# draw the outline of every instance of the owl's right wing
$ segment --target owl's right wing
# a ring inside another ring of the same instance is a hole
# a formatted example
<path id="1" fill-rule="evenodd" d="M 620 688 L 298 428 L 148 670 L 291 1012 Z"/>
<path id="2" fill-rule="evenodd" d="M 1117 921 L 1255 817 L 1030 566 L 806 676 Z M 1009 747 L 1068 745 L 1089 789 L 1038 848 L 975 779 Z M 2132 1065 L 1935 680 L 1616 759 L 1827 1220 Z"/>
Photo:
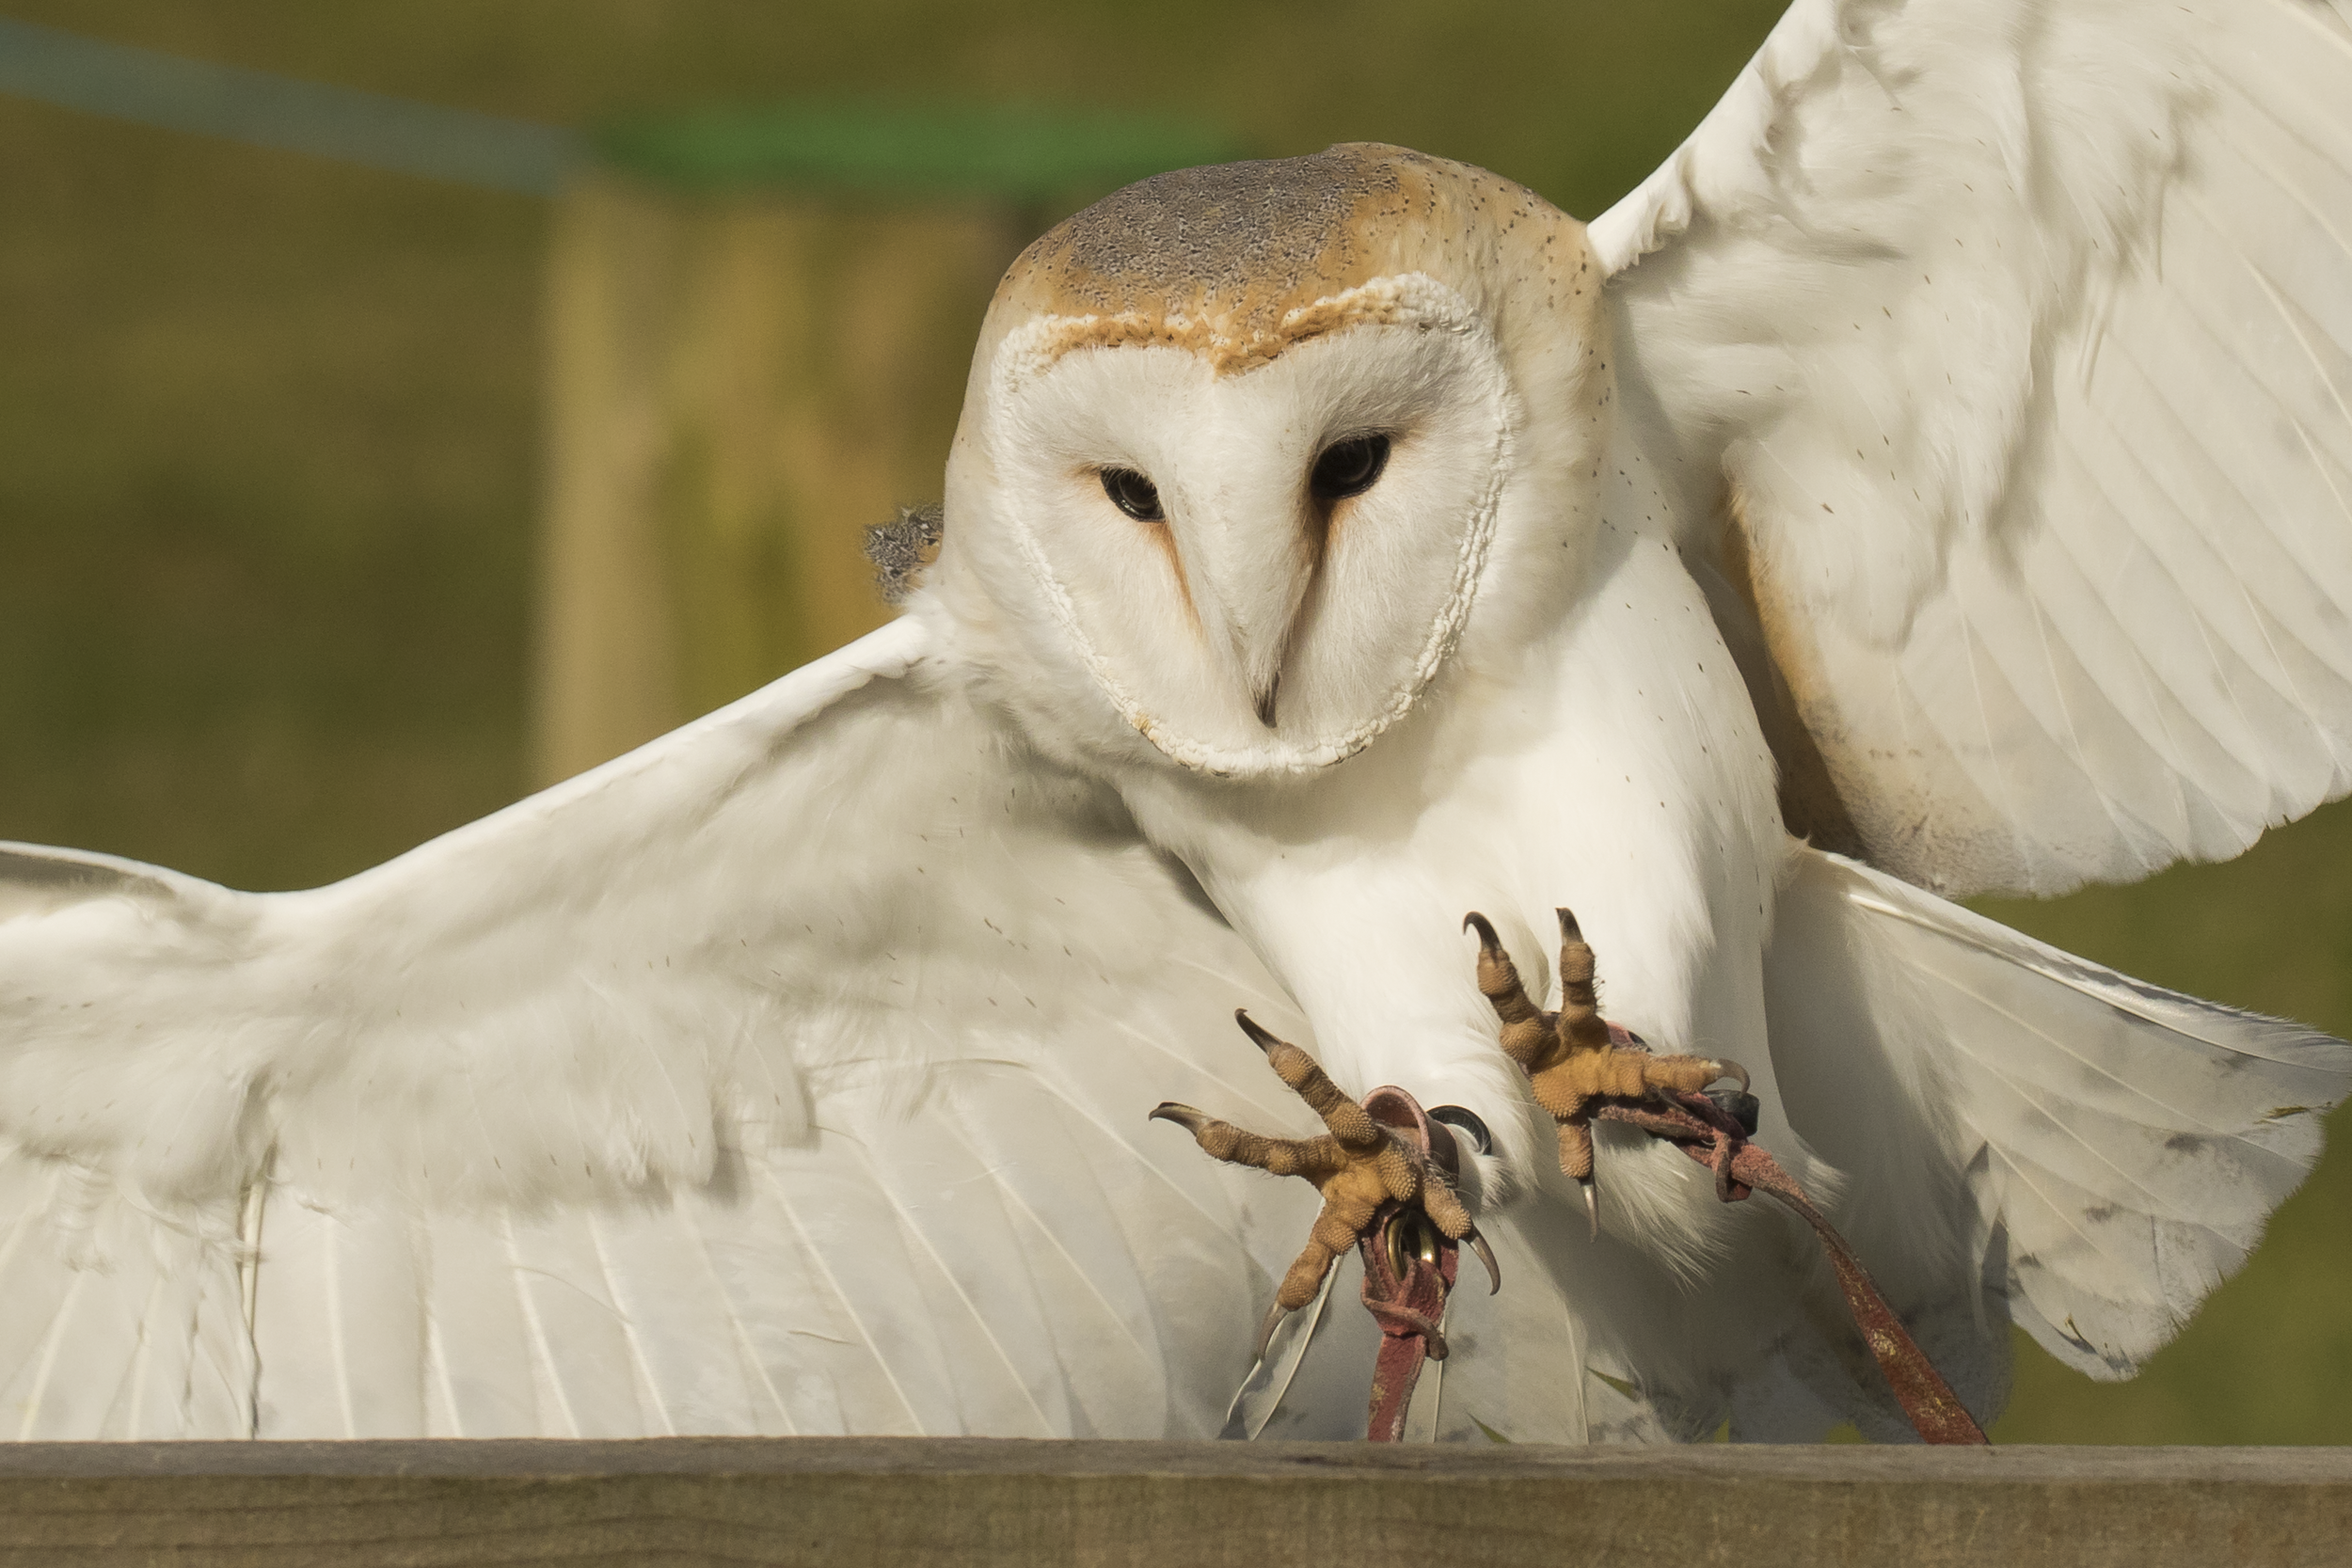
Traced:
<path id="1" fill-rule="evenodd" d="M 1209 1435 L 1248 1369 L 1255 1312 L 1312 1214 L 1306 1187 L 1217 1165 L 1147 1112 L 1171 1097 L 1267 1131 L 1298 1130 L 1304 1115 L 1232 1022 L 1236 1006 L 1304 1042 L 1304 1019 L 1181 870 L 1146 847 L 1113 800 L 1044 766 L 971 705 L 910 617 L 643 750 L 343 883 L 302 894 L 253 895 L 103 858 L 14 847 L 0 858 L 0 1431 L 21 1436 L 650 1434 L 713 1432 Z"/>

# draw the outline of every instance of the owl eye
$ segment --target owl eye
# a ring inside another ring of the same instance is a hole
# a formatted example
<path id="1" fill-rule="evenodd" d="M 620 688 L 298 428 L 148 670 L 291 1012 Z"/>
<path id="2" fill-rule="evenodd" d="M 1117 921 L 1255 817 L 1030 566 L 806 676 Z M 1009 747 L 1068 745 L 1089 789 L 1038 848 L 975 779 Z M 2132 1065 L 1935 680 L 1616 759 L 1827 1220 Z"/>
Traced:
<path id="1" fill-rule="evenodd" d="M 1141 473 L 1127 468 L 1107 468 L 1101 471 L 1101 482 L 1107 498 L 1126 515 L 1138 521 L 1156 522 L 1165 518 L 1157 488 Z"/>
<path id="2" fill-rule="evenodd" d="M 1383 435 L 1372 435 L 1341 441 L 1323 451 L 1310 473 L 1310 493 L 1319 501 L 1333 502 L 1362 494 L 1372 488 L 1381 476 L 1390 453 L 1391 439 Z"/>

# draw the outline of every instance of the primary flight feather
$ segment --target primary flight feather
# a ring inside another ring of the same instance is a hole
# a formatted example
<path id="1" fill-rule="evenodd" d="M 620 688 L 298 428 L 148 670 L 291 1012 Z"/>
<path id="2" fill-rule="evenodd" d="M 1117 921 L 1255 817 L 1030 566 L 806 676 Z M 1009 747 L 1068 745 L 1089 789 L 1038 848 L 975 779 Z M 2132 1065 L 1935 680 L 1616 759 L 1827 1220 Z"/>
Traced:
<path id="1" fill-rule="evenodd" d="M 1040 239 L 1006 277 L 976 352 L 936 559 L 897 624 L 624 758 L 334 887 L 258 896 L 93 855 L 13 847 L 0 860 L 0 1430 L 27 1437 L 871 1432 L 1206 1436 L 1234 1410 L 1269 1435 L 1360 1431 L 1366 1328 L 1334 1307 L 1252 1370 L 1253 1330 L 1313 1212 L 1312 1194 L 1210 1162 L 1145 1114 L 1171 1098 L 1251 1126 L 1305 1128 L 1231 1018 L 1243 1006 L 1357 1094 L 1391 1083 L 1491 1130 L 1462 1187 L 1508 1284 L 1455 1301 L 1435 1433 L 1566 1441 L 1901 1430 L 1802 1231 L 1620 1127 L 1596 1127 L 1597 1234 L 1478 989 L 1462 915 L 1482 910 L 1530 975 L 1567 904 L 1598 951 L 1608 1014 L 1664 1050 L 1748 1064 L 1769 1148 L 1828 1211 L 1979 1419 L 2003 1398 L 2009 1322 L 2094 1375 L 2127 1376 L 2241 1260 L 2310 1164 L 2352 1066 L 2342 1042 L 2144 987 L 1974 917 L 1939 895 L 2061 889 L 2234 851 L 2352 785 L 2352 29 L 2321 0 L 2159 8 L 2083 0 L 1800 2 L 1689 144 L 1589 230 L 1508 180 L 1381 145 L 1162 176 L 1118 194 Z"/>

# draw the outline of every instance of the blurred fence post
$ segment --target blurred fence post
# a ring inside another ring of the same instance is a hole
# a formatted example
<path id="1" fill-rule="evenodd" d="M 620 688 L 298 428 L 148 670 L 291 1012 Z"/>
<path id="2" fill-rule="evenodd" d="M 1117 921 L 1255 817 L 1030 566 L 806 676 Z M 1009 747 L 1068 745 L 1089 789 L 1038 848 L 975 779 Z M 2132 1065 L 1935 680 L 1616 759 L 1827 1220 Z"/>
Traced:
<path id="1" fill-rule="evenodd" d="M 533 768 L 543 784 L 609 758 L 871 629 L 887 618 L 862 554 L 863 528 L 890 520 L 898 505 L 937 500 L 972 342 L 995 279 L 1048 216 L 1143 174 L 1229 155 L 1225 144 L 1179 128 L 1005 112 L 927 119 L 835 108 L 690 116 L 620 129 L 603 137 L 600 158 L 562 196 L 549 275 L 547 465 Z"/>

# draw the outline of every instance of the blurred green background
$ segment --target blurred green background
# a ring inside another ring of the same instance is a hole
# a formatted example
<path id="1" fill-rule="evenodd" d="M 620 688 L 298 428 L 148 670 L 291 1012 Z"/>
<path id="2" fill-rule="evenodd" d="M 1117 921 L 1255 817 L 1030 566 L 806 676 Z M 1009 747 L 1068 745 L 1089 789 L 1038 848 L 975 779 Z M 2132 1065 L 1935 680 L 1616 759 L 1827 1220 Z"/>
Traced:
<path id="1" fill-rule="evenodd" d="M 540 448 L 541 298 L 549 204 L 116 123 L 0 97 L 0 837 L 103 848 L 255 889 L 309 885 L 354 871 L 521 794 Z M 1700 118 L 1777 16 L 1775 0 L 1313 4 L 1194 0 L 1178 9 L 1063 0 L 904 0 L 786 7 L 742 0 L 445 0 L 325 8 L 306 0 L 0 0 L 0 15 L 206 59 L 568 126 L 698 103 L 860 93 L 902 102 L 1013 102 L 1182 117 L 1225 128 L 1263 154 L 1301 153 L 1342 139 L 1389 139 L 1495 168 L 1590 216 L 1644 176 Z M 2095 1386 L 2020 1341 L 2018 1392 L 1996 1441 L 2352 1442 L 2352 1157 L 2336 1152 L 2280 1213 L 2262 1252 L 2136 1383 Z M 2352 1033 L 2352 816 L 2340 807 L 2272 835 L 2243 860 L 2046 904 L 1986 904 L 1994 917 L 2159 984 Z"/>

